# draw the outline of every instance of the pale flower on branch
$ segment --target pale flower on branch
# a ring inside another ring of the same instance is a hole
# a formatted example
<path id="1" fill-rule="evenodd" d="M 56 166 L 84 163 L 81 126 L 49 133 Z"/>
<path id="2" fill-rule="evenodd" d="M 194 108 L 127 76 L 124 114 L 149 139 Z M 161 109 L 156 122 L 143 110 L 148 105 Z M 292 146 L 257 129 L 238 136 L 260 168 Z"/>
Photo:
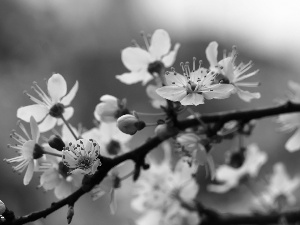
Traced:
<path id="1" fill-rule="evenodd" d="M 145 50 L 138 46 L 134 47 L 128 47 L 122 50 L 121 57 L 122 61 L 125 66 L 131 72 L 116 76 L 117 79 L 126 84 L 131 84 L 135 83 L 140 82 L 144 85 L 152 79 L 154 78 L 153 74 L 158 74 L 162 70 L 171 66 L 174 62 L 176 58 L 177 52 L 180 46 L 179 44 L 175 44 L 174 50 L 171 51 L 171 41 L 169 35 L 164 29 L 159 29 L 154 32 L 152 36 L 149 45 L 147 37 L 143 35 L 145 42 L 147 50 Z"/>
<path id="2" fill-rule="evenodd" d="M 158 164 L 154 162 L 150 164 L 150 169 L 146 171 L 143 171 L 140 177 L 136 183 L 135 193 L 136 197 L 132 201 L 132 207 L 136 210 L 140 212 L 144 212 L 148 210 L 159 210 L 163 211 L 165 209 L 181 202 L 192 203 L 198 193 L 199 187 L 194 178 L 194 174 L 196 173 L 196 168 L 190 166 L 185 162 L 181 160 L 177 162 L 177 163 L 173 171 L 171 168 L 171 165 L 169 161 L 165 160 L 162 163 Z"/>
<path id="3" fill-rule="evenodd" d="M 85 139 L 80 139 L 75 142 L 71 142 L 66 146 L 62 152 L 62 160 L 65 165 L 72 170 L 69 172 L 71 173 L 94 174 L 99 166 L 101 166 L 101 163 L 99 158 L 100 154 L 100 147 L 97 142 L 92 139 L 87 140 Z"/>
<path id="4" fill-rule="evenodd" d="M 257 74 L 258 70 L 245 74 L 253 65 L 251 61 L 246 64 L 242 63 L 236 66 L 235 62 L 237 55 L 236 47 L 234 45 L 232 52 L 228 56 L 224 55 L 222 60 L 218 62 L 217 56 L 218 56 L 218 42 L 211 42 L 208 46 L 206 50 L 206 56 L 210 64 L 210 70 L 214 71 L 220 75 L 216 77 L 216 82 L 224 83 L 228 83 L 233 84 L 234 88 L 233 92 L 238 94 L 241 99 L 249 103 L 253 99 L 257 99 L 261 96 L 259 92 L 252 93 L 248 91 L 243 90 L 239 87 L 255 87 L 259 86 L 259 82 L 244 82 L 244 80 Z"/>
<path id="5" fill-rule="evenodd" d="M 12 132 L 11 137 L 18 142 L 18 144 L 12 145 L 8 145 L 9 148 L 17 149 L 17 150 L 20 155 L 16 157 L 9 159 L 5 159 L 3 160 L 9 163 L 20 163 L 16 166 L 12 168 L 19 173 L 21 173 L 26 169 L 26 172 L 23 181 L 24 185 L 28 185 L 32 178 L 34 172 L 37 168 L 37 164 L 36 160 L 42 157 L 44 152 L 42 147 L 38 143 L 39 138 L 40 136 L 40 132 L 37 124 L 34 118 L 31 115 L 30 119 L 31 137 L 28 133 L 22 123 L 18 123 L 19 127 L 24 132 L 25 137 L 19 134 L 14 131 Z"/>
<path id="6" fill-rule="evenodd" d="M 117 126 L 116 122 L 112 122 L 108 123 L 103 122 L 97 127 L 92 128 L 92 129 L 87 131 L 82 134 L 82 137 L 86 139 L 94 139 L 101 147 L 101 154 L 106 157 L 113 157 L 128 151 L 129 150 L 128 146 L 128 142 L 131 140 L 132 136 L 124 133 L 119 130 Z"/>
<path id="7" fill-rule="evenodd" d="M 266 207 L 270 209 L 279 209 L 286 206 L 290 206 L 295 204 L 297 199 L 293 192 L 299 189 L 300 183 L 300 177 L 295 177 L 291 179 L 286 170 L 284 164 L 280 163 L 276 163 L 273 168 L 273 173 L 269 180 L 269 183 L 265 191 L 261 195 L 254 199 L 254 204 Z"/>
<path id="8" fill-rule="evenodd" d="M 204 135 L 197 134 L 191 131 L 190 132 L 182 133 L 177 136 L 176 139 L 178 145 L 177 151 L 183 160 L 187 161 L 190 165 L 192 165 L 196 167 L 199 165 L 205 166 L 205 167 L 207 174 L 214 178 L 215 173 L 215 169 L 214 162 L 212 157 L 208 152 L 204 144 L 207 140 L 204 136 Z"/>
<path id="9" fill-rule="evenodd" d="M 57 198 L 60 199 L 67 197 L 80 187 L 83 178 L 83 174 L 79 173 L 70 173 L 70 169 L 62 162 L 62 158 L 50 155 L 46 155 L 46 161 L 42 162 L 40 166 L 38 171 L 43 172 L 40 178 L 40 183 L 39 187 L 43 187 L 45 191 L 52 190 L 54 189 L 54 193 Z M 57 151 L 48 146 L 44 146 L 47 150 L 47 152 L 57 152 Z"/>
<path id="10" fill-rule="evenodd" d="M 78 89 L 78 84 L 77 80 L 73 87 L 67 95 L 67 85 L 65 80 L 62 75 L 58 74 L 53 74 L 48 80 L 47 85 L 48 95 L 34 82 L 34 86 L 32 88 L 36 93 L 40 99 L 33 96 L 26 92 L 25 92 L 32 101 L 36 103 L 32 105 L 21 107 L 17 110 L 17 117 L 27 122 L 29 122 L 32 115 L 39 124 L 39 128 L 40 132 L 45 132 L 50 130 L 56 125 L 63 125 L 63 120 L 61 119 L 62 115 L 66 121 L 71 118 L 74 112 L 74 107 L 69 106 L 76 94 Z"/>
<path id="11" fill-rule="evenodd" d="M 191 72 L 188 64 L 182 65 L 184 74 L 182 75 L 178 73 L 174 70 L 171 72 L 166 72 L 166 76 L 167 86 L 162 87 L 157 89 L 156 92 L 162 97 L 169 100 L 174 101 L 179 101 L 183 105 L 195 105 L 204 104 L 204 99 L 221 99 L 228 98 L 234 88 L 234 86 L 230 84 L 222 84 L 220 83 L 216 84 L 212 83 L 217 75 L 214 71 L 210 71 L 202 67 L 201 66 L 201 62 L 198 69 L 195 68 L 195 57 L 193 63 L 193 68 Z"/>
<path id="12" fill-rule="evenodd" d="M 45 191 L 52 190 L 54 189 L 54 193 L 57 198 L 60 199 L 67 197 L 80 187 L 83 178 L 83 174 L 79 173 L 70 173 L 70 169 L 62 162 L 62 157 L 58 157 L 51 155 L 46 155 L 46 160 L 40 163 L 39 170 L 37 171 L 43 172 L 40 178 L 40 183 L 39 187 L 43 187 Z M 64 146 L 70 142 L 76 142 L 74 137 L 66 125 L 62 125 L 61 138 L 65 144 Z M 43 147 L 48 151 L 46 152 L 52 152 L 57 153 L 57 151 L 47 145 Z M 76 135 L 79 136 L 77 129 L 70 125 L 71 128 Z"/>
<path id="13" fill-rule="evenodd" d="M 130 113 L 128 109 L 126 107 L 126 100 L 120 100 L 115 97 L 111 95 L 104 95 L 100 97 L 100 101 L 101 101 L 96 107 L 94 113 L 95 118 L 99 121 L 102 122 L 114 122 L 121 116 L 125 114 L 129 114 Z"/>
<path id="14" fill-rule="evenodd" d="M 179 204 L 175 204 L 170 207 L 164 210 L 165 211 L 155 210 L 156 209 L 149 210 L 143 215 L 135 221 L 137 225 L 183 225 L 181 224 L 190 225 L 197 225 L 200 223 L 201 219 L 197 211 L 190 211 L 184 208 Z"/>
<path id="15" fill-rule="evenodd" d="M 238 168 L 234 168 L 228 165 L 222 165 L 217 168 L 216 173 L 216 180 L 221 184 L 212 184 L 207 186 L 208 190 L 212 192 L 223 193 L 227 192 L 232 189 L 237 187 L 239 184 L 241 179 L 247 176 L 254 178 L 258 175 L 260 168 L 264 165 L 268 158 L 266 153 L 260 150 L 256 144 L 252 144 L 247 147 L 245 154 L 245 160 L 243 164 Z"/>
<path id="16" fill-rule="evenodd" d="M 300 113 L 291 113 L 287 114 L 282 114 L 278 116 L 277 121 L 277 122 L 281 124 L 281 126 L 280 130 L 283 131 L 288 131 L 295 130 L 294 134 L 289 138 L 285 145 L 285 148 L 290 152 L 294 152 L 299 150 L 300 148 Z M 295 103 L 300 103 L 300 84 L 297 83 L 293 81 L 289 81 L 288 84 L 291 93 L 289 96 L 289 100 Z"/>
<path id="17" fill-rule="evenodd" d="M 117 200 L 118 198 L 117 191 L 121 186 L 121 184 L 122 180 L 120 176 L 120 172 L 124 169 L 123 166 L 125 164 L 120 164 L 111 170 L 110 170 L 107 175 L 100 184 L 95 186 L 91 191 L 91 196 L 93 201 L 94 201 L 106 194 L 108 194 L 110 199 L 110 205 L 109 203 L 111 214 L 115 214 L 117 209 Z"/>
<path id="18" fill-rule="evenodd" d="M 150 101 L 153 107 L 159 109 L 161 109 L 161 106 L 165 107 L 167 106 L 167 102 L 166 99 L 157 94 L 156 90 L 162 86 L 160 85 L 153 85 L 151 84 L 147 86 L 146 91 L 147 94 L 150 99 Z"/>

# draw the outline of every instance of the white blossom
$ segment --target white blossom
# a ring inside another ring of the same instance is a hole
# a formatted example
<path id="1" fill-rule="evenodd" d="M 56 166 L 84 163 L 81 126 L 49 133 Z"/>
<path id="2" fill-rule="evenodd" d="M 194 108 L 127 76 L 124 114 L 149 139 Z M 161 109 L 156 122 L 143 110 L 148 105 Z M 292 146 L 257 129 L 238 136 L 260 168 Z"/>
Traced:
<path id="1" fill-rule="evenodd" d="M 295 130 L 294 134 L 289 138 L 285 145 L 285 148 L 290 152 L 294 152 L 299 150 L 300 148 L 300 113 L 290 113 L 288 114 L 282 114 L 278 116 L 277 122 L 281 124 L 281 131 L 288 131 Z M 289 88 L 291 91 L 291 93 L 289 97 L 289 100 L 296 103 L 300 103 L 300 84 L 297 83 L 293 81 L 289 81 L 288 84 Z"/>
<path id="2" fill-rule="evenodd" d="M 210 64 L 210 69 L 216 72 L 221 75 L 216 77 L 216 82 L 229 83 L 235 86 L 233 91 L 238 94 L 241 99 L 248 102 L 255 98 L 257 99 L 261 96 L 259 92 L 252 93 L 241 89 L 240 87 L 256 87 L 260 84 L 256 82 L 244 82 L 244 80 L 257 74 L 258 70 L 245 74 L 253 65 L 251 61 L 247 64 L 241 63 L 238 65 L 234 64 L 237 57 L 236 47 L 233 47 L 232 51 L 228 56 L 224 55 L 224 57 L 219 63 L 217 59 L 218 53 L 218 42 L 211 42 L 208 46 L 206 50 L 206 55 L 208 60 Z"/>
<path id="3" fill-rule="evenodd" d="M 193 69 L 190 73 L 190 69 L 187 63 L 183 70 L 185 71 L 184 76 L 174 71 L 166 73 L 165 78 L 166 76 L 167 85 L 156 90 L 157 94 L 166 99 L 173 101 L 179 101 L 183 105 L 195 105 L 204 104 L 204 99 L 221 99 L 228 98 L 234 88 L 232 84 L 220 84 L 222 83 L 215 84 L 213 83 L 214 79 L 217 74 L 213 71 L 208 71 L 207 69 L 199 67 L 196 71 L 195 67 L 195 59 L 193 65 Z"/>
<path id="4" fill-rule="evenodd" d="M 259 149 L 256 144 L 252 144 L 247 147 L 245 154 L 245 160 L 241 167 L 237 168 L 234 168 L 228 165 L 222 165 L 217 168 L 216 173 L 216 180 L 222 183 L 220 184 L 214 184 L 208 185 L 208 190 L 213 192 L 224 193 L 238 186 L 241 179 L 246 176 L 255 177 L 257 176 L 260 169 L 265 163 L 267 160 L 267 154 Z"/>
<path id="5" fill-rule="evenodd" d="M 171 51 L 171 41 L 168 33 L 164 30 L 158 28 L 153 34 L 149 45 L 147 38 L 144 36 L 147 49 L 146 51 L 138 46 L 136 47 L 128 47 L 122 50 L 121 57 L 122 61 L 125 66 L 131 72 L 116 76 L 117 79 L 126 84 L 131 84 L 136 83 L 141 81 L 143 85 L 144 85 L 152 79 L 153 79 L 152 73 L 156 73 L 161 69 L 170 67 L 174 62 L 180 45 L 178 44 L 175 45 L 174 50 Z"/>
<path id="6" fill-rule="evenodd" d="M 32 115 L 39 124 L 39 128 L 40 132 L 45 132 L 51 129 L 56 125 L 63 125 L 63 120 L 59 118 L 62 116 L 67 120 L 71 118 L 74 112 L 74 107 L 69 106 L 76 94 L 78 89 L 78 84 L 77 80 L 73 87 L 67 95 L 67 85 L 65 80 L 62 75 L 58 74 L 53 74 L 49 79 L 47 83 L 48 94 L 46 94 L 35 82 L 32 88 L 36 93 L 40 99 L 33 96 L 26 92 L 25 92 L 29 97 L 32 101 L 37 103 L 32 105 L 21 107 L 17 110 L 17 117 L 27 122 L 29 122 Z"/>
<path id="7" fill-rule="evenodd" d="M 285 203 L 288 205 L 294 205 L 296 202 L 296 197 L 293 193 L 300 187 L 300 177 L 295 177 L 291 179 L 286 170 L 284 164 L 280 163 L 276 163 L 273 168 L 273 173 L 269 180 L 269 184 L 264 192 L 254 200 L 255 204 L 259 205 L 264 204 L 261 206 L 268 207 L 271 209 L 278 208 L 282 207 L 287 205 L 279 205 Z M 283 200 L 285 202 L 279 202 Z"/>
<path id="8" fill-rule="evenodd" d="M 16 157 L 9 159 L 5 159 L 3 160 L 9 163 L 20 163 L 16 166 L 12 168 L 19 173 L 22 173 L 26 168 L 26 172 L 23 181 L 24 185 L 28 185 L 32 178 L 36 165 L 35 160 L 43 156 L 43 151 L 42 147 L 38 144 L 38 140 L 40 136 L 40 132 L 37 124 L 34 118 L 31 115 L 30 119 L 31 135 L 30 137 L 22 123 L 19 123 L 19 126 L 25 135 L 25 138 L 21 135 L 13 131 L 11 137 L 18 142 L 18 144 L 12 145 L 8 145 L 10 148 L 17 149 L 20 155 Z"/>
<path id="9" fill-rule="evenodd" d="M 84 139 L 80 139 L 75 142 L 71 142 L 66 146 L 62 152 L 63 153 L 62 157 L 63 162 L 67 167 L 71 169 L 71 173 L 75 173 L 79 172 L 83 174 L 94 174 L 99 166 L 101 166 L 100 158 L 99 160 L 98 156 L 100 156 L 100 147 L 97 142 L 96 142 L 92 139 L 88 140 Z"/>
<path id="10" fill-rule="evenodd" d="M 101 102 L 96 106 L 94 113 L 95 118 L 99 121 L 104 122 L 115 122 L 118 118 L 119 117 L 130 112 L 128 110 L 126 107 L 126 101 L 124 100 L 120 100 L 113 96 L 109 95 L 102 95 L 100 99 Z"/>

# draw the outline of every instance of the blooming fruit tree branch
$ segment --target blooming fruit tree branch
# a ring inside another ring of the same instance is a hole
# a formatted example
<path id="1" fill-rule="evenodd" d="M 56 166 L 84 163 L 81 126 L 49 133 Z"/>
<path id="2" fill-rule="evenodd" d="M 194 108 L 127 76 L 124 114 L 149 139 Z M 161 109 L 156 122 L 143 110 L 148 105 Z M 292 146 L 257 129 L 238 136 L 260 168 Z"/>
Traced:
<path id="1" fill-rule="evenodd" d="M 35 104 L 21 107 L 17 111 L 19 131 L 12 131 L 11 136 L 15 143 L 7 146 L 18 151 L 18 156 L 10 159 L 4 159 L 8 164 L 17 163 L 12 169 L 20 173 L 26 170 L 23 181 L 24 185 L 28 185 L 35 173 L 41 173 L 39 186 L 47 191 L 52 190 L 59 200 L 51 204 L 48 208 L 22 216 L 16 217 L 12 209 L 0 200 L 0 224 L 7 225 L 25 224 L 45 217 L 64 206 L 68 206 L 67 222 L 71 224 L 77 200 L 84 194 L 89 194 L 94 201 L 106 194 L 110 196 L 109 206 L 112 214 L 117 212 L 117 194 L 124 180 L 131 176 L 134 181 L 131 207 L 142 215 L 134 222 L 139 225 L 148 224 L 269 224 L 286 224 L 300 222 L 299 210 L 291 211 L 283 210 L 297 203 L 294 193 L 300 184 L 300 177 L 289 175 L 283 163 L 276 163 L 264 192 L 257 194 L 251 203 L 256 212 L 245 215 L 231 214 L 223 214 L 207 208 L 197 196 L 202 189 L 197 180 L 199 170 L 205 170 L 210 178 L 206 187 L 208 191 L 224 194 L 230 190 L 238 188 L 243 181 L 255 180 L 261 169 L 268 160 L 268 155 L 254 143 L 246 146 L 244 140 L 252 134 L 257 120 L 275 115 L 282 130 L 296 130 L 285 146 L 289 152 L 300 150 L 300 85 L 290 80 L 288 84 L 292 92 L 289 100 L 276 106 L 257 109 L 200 114 L 188 107 L 202 105 L 207 101 L 215 99 L 222 100 L 236 93 L 242 101 L 248 102 L 259 99 L 260 93 L 246 91 L 244 87 L 256 88 L 259 82 L 245 82 L 244 80 L 257 74 L 258 70 L 252 71 L 252 62 L 236 64 L 237 58 L 237 49 L 235 45 L 229 54 L 224 54 L 223 59 L 218 60 L 218 44 L 212 41 L 205 51 L 210 68 L 203 68 L 201 59 L 198 63 L 194 57 L 192 63 L 180 63 L 182 72 L 177 72 L 173 67 L 180 45 L 176 44 L 172 47 L 169 35 L 165 30 L 159 29 L 150 37 L 142 33 L 146 48 L 141 48 L 134 40 L 135 46 L 126 48 L 121 53 L 122 61 L 129 72 L 115 77 L 126 85 L 140 82 L 144 85 L 153 107 L 162 111 L 154 114 L 130 110 L 125 99 L 120 99 L 108 94 L 100 97 L 100 102 L 95 108 L 94 117 L 97 122 L 92 129 L 77 129 L 68 122 L 74 112 L 71 102 L 76 95 L 79 87 L 78 82 L 67 93 L 67 83 L 61 74 L 53 74 L 48 80 L 46 93 L 35 81 L 32 88 L 37 96 L 24 92 Z M 211 151 L 226 139 L 237 139 L 237 148 L 229 152 L 224 164 L 216 166 Z M 151 126 L 155 127 L 154 134 L 138 147 L 131 149 L 127 146 L 134 134 Z M 147 154 L 155 148 L 160 148 L 164 153 L 164 159 L 159 163 Z M 122 176 L 127 161 L 133 161 L 134 167 L 132 172 Z M 44 141 L 40 140 L 41 133 L 48 138 Z M 30 127 L 29 133 L 26 128 L 26 121 Z M 47 130 L 53 133 L 47 137 Z"/>

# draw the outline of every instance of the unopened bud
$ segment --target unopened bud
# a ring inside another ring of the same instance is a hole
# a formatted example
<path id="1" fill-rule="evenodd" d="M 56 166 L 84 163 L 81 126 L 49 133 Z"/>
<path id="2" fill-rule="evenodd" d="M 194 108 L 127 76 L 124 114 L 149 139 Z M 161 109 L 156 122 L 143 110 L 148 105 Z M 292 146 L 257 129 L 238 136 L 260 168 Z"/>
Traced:
<path id="1" fill-rule="evenodd" d="M 4 203 L 0 200 L 0 215 L 1 215 L 6 211 L 6 207 Z"/>
<path id="2" fill-rule="evenodd" d="M 48 144 L 53 148 L 57 150 L 62 151 L 65 146 L 65 144 L 61 138 L 60 136 L 56 135 L 52 135 L 49 139 Z"/>
<path id="3" fill-rule="evenodd" d="M 67 216 L 67 220 L 68 224 L 70 224 L 74 215 L 74 206 L 69 206 Z"/>
<path id="4" fill-rule="evenodd" d="M 171 137 L 176 135 L 178 132 L 178 130 L 174 127 L 168 124 L 161 124 L 156 127 L 154 133 L 155 131 L 155 133 L 161 140 L 165 140 Z"/>
<path id="5" fill-rule="evenodd" d="M 126 114 L 128 115 L 124 115 L 118 118 L 117 123 L 118 128 L 124 133 L 132 135 L 136 133 L 138 130 L 142 130 L 146 125 L 144 121 L 140 121 L 139 119 L 132 115 Z"/>

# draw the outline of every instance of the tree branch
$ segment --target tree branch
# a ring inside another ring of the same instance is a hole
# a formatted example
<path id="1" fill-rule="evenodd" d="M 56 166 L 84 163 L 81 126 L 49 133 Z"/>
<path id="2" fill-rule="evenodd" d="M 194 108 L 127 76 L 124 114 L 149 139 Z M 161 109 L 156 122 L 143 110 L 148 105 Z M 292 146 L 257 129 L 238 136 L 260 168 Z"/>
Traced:
<path id="1" fill-rule="evenodd" d="M 109 158 L 101 157 L 102 165 L 97 172 L 93 175 L 84 179 L 81 188 L 80 188 L 69 196 L 57 202 L 51 204 L 51 206 L 43 210 L 31 213 L 0 224 L 7 225 L 19 225 L 34 221 L 38 219 L 46 217 L 53 212 L 66 205 L 72 205 L 83 195 L 91 190 L 96 185 L 100 183 L 110 170 L 117 165 L 127 160 L 132 160 L 137 164 L 153 149 L 165 140 L 156 136 L 151 138 L 144 144 L 132 151 L 111 159 Z M 300 112 L 300 104 L 289 102 L 278 106 L 261 109 L 251 110 L 222 112 L 218 113 L 205 114 L 201 115 L 201 120 L 206 123 L 218 122 L 223 123 L 233 120 L 244 120 L 244 121 L 278 115 L 283 113 Z M 217 223 L 205 223 L 208 224 L 264 224 L 278 221 L 282 216 L 286 217 L 288 221 L 298 221 L 300 217 L 300 211 L 281 214 L 263 215 L 258 216 L 256 215 L 247 215 L 243 216 L 233 215 L 223 216 L 217 217 Z M 183 130 L 187 128 L 199 125 L 199 119 L 187 119 L 182 121 L 178 121 L 176 124 L 177 128 Z M 165 139 L 167 139 L 171 136 L 166 136 Z"/>
<path id="2" fill-rule="evenodd" d="M 280 224 L 280 221 L 284 220 L 289 223 L 295 223 L 300 221 L 300 210 L 296 210 L 298 211 L 285 212 L 281 213 L 261 214 L 239 215 L 229 214 L 225 214 L 223 215 L 219 214 L 219 216 L 215 218 L 211 218 L 211 220 L 208 216 L 207 220 L 202 222 L 201 225 L 234 225 L 241 224 L 245 225 L 264 224 Z"/>

